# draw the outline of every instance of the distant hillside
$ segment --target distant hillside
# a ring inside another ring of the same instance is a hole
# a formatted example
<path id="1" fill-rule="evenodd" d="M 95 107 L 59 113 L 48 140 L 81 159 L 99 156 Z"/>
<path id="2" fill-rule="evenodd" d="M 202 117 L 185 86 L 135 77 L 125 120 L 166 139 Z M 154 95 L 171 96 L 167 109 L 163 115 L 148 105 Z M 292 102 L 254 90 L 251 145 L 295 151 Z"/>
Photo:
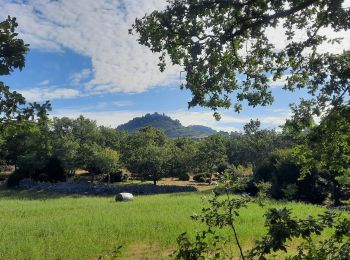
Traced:
<path id="1" fill-rule="evenodd" d="M 137 117 L 129 121 L 128 123 L 120 125 L 115 130 L 121 131 L 134 132 L 144 127 L 149 126 L 161 129 L 163 129 L 168 137 L 172 138 L 181 137 L 202 138 L 210 135 L 216 133 L 216 131 L 208 127 L 199 125 L 193 125 L 185 127 L 181 124 L 179 120 L 175 120 L 163 114 L 153 113 L 155 114 L 147 114 L 141 117 Z"/>

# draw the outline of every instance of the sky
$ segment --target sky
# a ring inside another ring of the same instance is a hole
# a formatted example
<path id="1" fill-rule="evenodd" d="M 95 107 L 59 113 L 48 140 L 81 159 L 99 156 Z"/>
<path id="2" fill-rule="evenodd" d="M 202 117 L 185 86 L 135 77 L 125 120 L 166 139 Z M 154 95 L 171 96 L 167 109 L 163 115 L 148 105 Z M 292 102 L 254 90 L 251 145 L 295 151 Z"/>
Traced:
<path id="1" fill-rule="evenodd" d="M 284 81 L 272 82 L 271 87 L 276 101 L 270 106 L 252 108 L 246 107 L 239 115 L 232 110 L 221 110 L 222 119 L 218 122 L 213 118 L 211 110 L 198 107 L 188 110 L 187 103 L 191 97 L 190 92 L 179 88 L 181 67 L 170 66 L 162 74 L 158 68 L 158 56 L 137 43 L 136 36 L 129 35 L 128 31 L 136 17 L 140 18 L 156 9 L 161 10 L 167 5 L 165 0 L 44 0 L 0 0 L 0 19 L 5 19 L 8 15 L 16 17 L 19 24 L 19 37 L 30 45 L 30 51 L 26 57 L 26 67 L 21 71 L 15 71 L 9 76 L 0 78 L 14 90 L 21 92 L 28 102 L 50 100 L 53 108 L 49 115 L 60 117 L 66 116 L 73 118 L 82 115 L 94 120 L 100 125 L 115 127 L 128 121 L 135 117 L 155 112 L 164 113 L 179 121 L 186 126 L 196 124 L 206 125 L 217 130 L 230 131 L 240 131 L 249 120 L 259 118 L 263 126 L 269 128 L 278 128 L 290 115 L 289 104 L 295 102 L 306 95 L 305 91 L 295 92 L 285 92 L 282 88 Z M 336 35 L 345 37 L 341 46 L 322 46 L 325 51 L 338 52 L 342 49 L 350 49 L 349 33 L 341 32 Z M 269 31 L 269 37 L 278 47 L 285 42 L 279 29 Z M 344 7 L 350 6 L 350 0 L 345 0 Z M 331 31 L 324 29 L 323 34 L 331 35 Z"/>

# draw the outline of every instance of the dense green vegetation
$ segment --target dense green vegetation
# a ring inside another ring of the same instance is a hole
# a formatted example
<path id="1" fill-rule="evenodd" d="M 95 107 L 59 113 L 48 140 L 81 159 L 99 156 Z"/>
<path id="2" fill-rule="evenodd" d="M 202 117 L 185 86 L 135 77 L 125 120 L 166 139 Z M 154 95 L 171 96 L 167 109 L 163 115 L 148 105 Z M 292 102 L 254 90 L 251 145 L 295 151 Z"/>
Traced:
<path id="1" fill-rule="evenodd" d="M 349 30 L 350 9 L 342 7 L 342 1 L 248 1 L 183 1 L 169 1 L 167 8 L 136 20 L 132 30 L 140 35 L 139 42 L 160 53 L 160 70 L 165 68 L 165 55 L 169 55 L 172 63 L 184 66 L 186 73 L 186 87 L 192 91 L 193 97 L 188 106 L 200 105 L 213 108 L 216 119 L 221 118 L 216 109 L 234 107 L 238 112 L 246 100 L 250 106 L 271 104 L 273 99 L 269 85 L 269 77 L 280 79 L 288 72 L 285 89 L 293 91 L 300 88 L 307 88 L 310 100 L 301 100 L 300 106 L 292 106 L 293 114 L 280 132 L 260 128 L 260 121 L 251 119 L 242 133 L 214 134 L 208 129 L 198 126 L 183 128 L 180 123 L 163 115 L 155 114 L 136 119 L 124 126 L 130 133 L 97 126 L 95 122 L 81 116 L 75 119 L 57 118 L 50 120 L 47 113 L 51 109 L 50 102 L 26 104 L 24 98 L 0 82 L 0 163 L 16 169 L 7 179 L 7 187 L 17 186 L 22 178 L 30 178 L 39 181 L 57 182 L 76 178 L 75 174 L 78 169 L 87 171 L 97 181 L 123 180 L 119 170 L 125 168 L 131 172 L 132 178 L 156 182 L 167 176 L 188 180 L 191 174 L 194 180 L 217 185 L 207 207 L 199 198 L 200 193 L 141 197 L 131 204 L 114 203 L 112 198 L 64 197 L 42 193 L 32 193 L 15 189 L 0 191 L 3 211 L 0 220 L 0 258 L 97 258 L 101 256 L 112 256 L 116 247 L 123 246 L 125 256 L 137 248 L 154 243 L 159 251 L 150 254 L 156 256 L 172 248 L 182 226 L 190 235 L 197 228 L 205 228 L 194 236 L 183 234 L 178 237 L 177 259 L 195 259 L 208 257 L 219 258 L 235 244 L 240 250 L 233 255 L 263 259 L 274 252 L 286 251 L 288 243 L 292 245 L 288 253 L 297 252 L 291 259 L 348 259 L 350 255 L 350 222 L 347 214 L 339 216 L 331 212 L 316 217 L 304 215 L 320 213 L 326 208 L 286 201 L 303 201 L 334 206 L 346 205 L 350 198 L 349 67 L 349 50 L 336 54 L 317 52 L 318 47 L 329 39 L 318 34 L 322 27 L 335 30 Z M 8 75 L 15 69 L 23 69 L 27 47 L 15 32 L 17 25 L 15 18 L 10 18 L 0 23 L 0 75 Z M 266 29 L 282 24 L 289 42 L 283 49 L 275 49 L 265 34 Z M 201 205 L 203 210 L 195 218 L 204 225 L 192 225 L 187 218 L 191 211 L 198 210 Z M 295 28 L 306 27 L 307 40 L 295 38 Z M 304 241 L 296 251 L 294 242 L 301 237 Z M 268 208 L 263 218 L 263 209 L 257 206 L 262 203 Z M 236 102 L 231 104 L 230 95 L 236 93 Z M 240 247 L 252 249 L 246 255 Z M 270 202 L 268 196 L 283 202 Z M 329 43 L 337 43 L 341 39 L 331 39 Z M 261 238 L 252 246 L 252 239 Z M 233 193 L 248 194 L 239 197 Z"/>
<path id="2" fill-rule="evenodd" d="M 137 34 L 139 43 L 159 54 L 159 70 L 164 71 L 169 62 L 181 66 L 186 74 L 185 83 L 181 87 L 191 91 L 192 97 L 188 107 L 203 106 L 213 109 L 215 119 L 220 119 L 219 108 L 234 108 L 237 113 L 247 104 L 252 107 L 270 105 L 274 100 L 270 84 L 279 79 L 285 78 L 284 90 L 291 91 L 305 89 L 308 95 L 301 99 L 299 105 L 292 104 L 293 116 L 285 123 L 284 130 L 291 142 L 287 146 L 269 145 L 277 137 L 263 131 L 257 131 L 260 123 L 252 121 L 245 128 L 245 134 L 237 139 L 231 146 L 230 160 L 241 164 L 250 163 L 254 172 L 251 180 L 235 176 L 235 170 L 223 171 L 220 184 L 224 187 L 216 189 L 214 198 L 210 200 L 211 207 L 203 209 L 198 219 L 206 224 L 207 228 L 190 240 L 185 233 L 179 236 L 176 259 L 224 259 L 230 257 L 221 246 L 226 243 L 232 244 L 229 238 L 220 238 L 214 229 L 229 226 L 235 237 L 234 243 L 240 249 L 240 243 L 235 230 L 240 209 L 247 203 L 241 199 L 229 198 L 233 190 L 247 190 L 251 193 L 264 193 L 276 198 L 301 199 L 315 202 L 329 198 L 335 206 L 349 199 L 350 177 L 349 129 L 350 85 L 350 51 L 347 47 L 336 53 L 321 50 L 324 44 L 341 44 L 343 38 L 335 38 L 333 33 L 322 34 L 323 28 L 334 32 L 350 30 L 350 9 L 344 6 L 344 1 L 321 0 L 293 1 L 284 0 L 272 1 L 215 1 L 170 0 L 164 10 L 157 10 L 136 19 L 129 32 Z M 241 259 L 265 259 L 269 253 L 286 249 L 285 242 L 294 237 L 302 236 L 305 241 L 299 248 L 299 252 L 288 259 L 348 259 L 350 255 L 350 220 L 337 220 L 332 214 L 306 219 L 294 219 L 290 210 L 284 209 L 270 209 L 265 217 L 269 235 L 264 236 L 248 254 L 240 253 Z M 326 227 L 334 227 L 336 231 L 325 240 L 315 242 L 310 235 L 322 233 Z M 276 44 L 269 35 L 271 29 L 285 38 Z M 224 193 L 227 197 L 222 202 L 215 197 Z M 314 116 L 320 117 L 320 122 L 315 125 Z M 215 242 L 208 241 L 207 236 L 211 236 Z M 300 28 L 305 37 L 300 37 Z"/>
<path id="3" fill-rule="evenodd" d="M 142 117 L 137 117 L 124 124 L 117 127 L 117 130 L 120 131 L 135 132 L 145 127 L 152 127 L 160 129 L 163 129 L 166 135 L 171 138 L 185 137 L 194 138 L 202 138 L 212 134 L 216 133 L 216 131 L 208 127 L 198 125 L 194 125 L 186 127 L 183 126 L 178 120 L 174 120 L 167 116 L 163 114 L 153 113 L 155 114 L 147 114 Z"/>
<path id="4" fill-rule="evenodd" d="M 199 212 L 203 204 L 202 196 L 206 194 L 194 193 L 177 195 L 173 194 L 165 195 L 139 196 L 131 203 L 116 203 L 113 197 L 69 197 L 15 190 L 11 191 L 1 189 L 0 196 L 1 211 L 0 216 L 0 259 L 7 259 L 58 259 L 94 259 L 99 256 L 112 255 L 117 246 L 121 245 L 123 258 L 132 259 L 148 256 L 152 259 L 163 256 L 167 257 L 176 247 L 176 239 L 179 234 L 185 231 L 192 233 L 202 227 L 188 217 L 194 212 Z M 240 236 L 244 249 L 248 249 L 253 243 L 255 239 L 262 236 L 265 232 L 263 215 L 265 210 L 256 205 L 251 204 L 247 209 L 243 209 L 237 226 L 237 231 Z M 292 209 L 297 216 L 304 217 L 310 214 L 314 215 L 325 211 L 323 207 L 297 203 L 288 203 L 287 207 Z M 272 202 L 267 205 L 276 207 L 286 206 L 286 203 Z"/>

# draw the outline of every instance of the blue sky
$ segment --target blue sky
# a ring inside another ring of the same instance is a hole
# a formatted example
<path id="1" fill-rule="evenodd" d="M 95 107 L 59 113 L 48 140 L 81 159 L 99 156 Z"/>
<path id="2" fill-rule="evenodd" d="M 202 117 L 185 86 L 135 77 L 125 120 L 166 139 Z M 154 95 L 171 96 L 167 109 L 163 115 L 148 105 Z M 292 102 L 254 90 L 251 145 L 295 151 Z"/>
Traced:
<path id="1" fill-rule="evenodd" d="M 290 113 L 289 103 L 297 101 L 305 92 L 289 93 L 282 90 L 283 80 L 271 84 L 275 99 L 273 106 L 244 109 L 242 113 L 238 114 L 230 110 L 222 111 L 222 120 L 216 123 L 209 109 L 199 108 L 187 109 L 187 103 L 190 99 L 190 93 L 179 89 L 181 67 L 169 67 L 165 73 L 160 73 L 157 67 L 157 56 L 136 42 L 135 37 L 128 35 L 128 30 L 136 17 L 141 17 L 155 9 L 164 8 L 166 2 L 161 0 L 108 0 L 104 1 L 84 0 L 63 0 L 55 1 L 43 0 L 21 1 L 0 0 L 0 4 L 2 11 L 0 15 L 2 19 L 8 15 L 17 17 L 20 37 L 30 44 L 31 49 L 27 56 L 25 68 L 21 71 L 15 71 L 12 75 L 1 79 L 14 90 L 20 91 L 28 101 L 40 101 L 51 100 L 53 108 L 52 116 L 63 116 L 76 117 L 81 114 L 95 120 L 100 124 L 114 127 L 135 117 L 154 112 L 164 113 L 179 120 L 185 125 L 200 124 L 227 131 L 239 130 L 252 118 L 259 118 L 265 127 L 273 128 L 283 123 Z M 282 42 L 279 31 L 271 31 L 271 39 L 278 43 Z"/>

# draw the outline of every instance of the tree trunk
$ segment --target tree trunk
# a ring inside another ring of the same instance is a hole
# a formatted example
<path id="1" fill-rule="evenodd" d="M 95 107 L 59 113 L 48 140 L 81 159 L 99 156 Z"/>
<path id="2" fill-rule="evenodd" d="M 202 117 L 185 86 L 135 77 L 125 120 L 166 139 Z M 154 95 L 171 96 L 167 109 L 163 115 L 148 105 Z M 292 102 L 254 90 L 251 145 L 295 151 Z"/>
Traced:
<path id="1" fill-rule="evenodd" d="M 338 183 L 334 180 L 333 182 L 332 193 L 333 204 L 334 206 L 338 206 L 341 205 L 341 193 L 340 189 L 341 189 Z"/>
<path id="2" fill-rule="evenodd" d="M 157 181 L 155 180 L 153 180 L 153 184 L 156 185 L 157 185 Z"/>

